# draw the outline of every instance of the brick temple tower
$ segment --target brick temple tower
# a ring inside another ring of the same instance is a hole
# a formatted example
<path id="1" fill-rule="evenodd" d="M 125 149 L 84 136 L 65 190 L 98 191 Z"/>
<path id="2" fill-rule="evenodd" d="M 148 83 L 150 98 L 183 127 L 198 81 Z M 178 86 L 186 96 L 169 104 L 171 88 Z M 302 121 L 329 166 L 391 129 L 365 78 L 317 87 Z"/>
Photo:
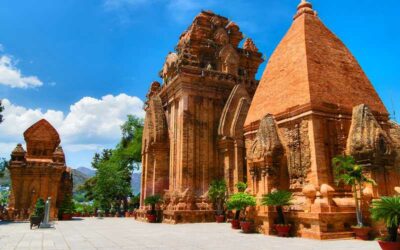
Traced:
<path id="1" fill-rule="evenodd" d="M 196 17 L 191 25 L 181 36 L 174 53 L 170 53 L 160 74 L 163 79 L 163 85 L 156 82 L 152 84 L 148 95 L 143 142 L 142 203 L 146 196 L 154 194 L 164 195 L 165 203 L 163 209 L 164 221 L 174 223 L 204 221 L 213 220 L 213 209 L 206 197 L 210 181 L 223 178 L 227 181 L 230 193 L 234 191 L 234 183 L 245 178 L 245 166 L 243 126 L 252 97 L 258 85 L 255 75 L 262 61 L 262 56 L 251 39 L 246 39 L 242 48 L 238 48 L 243 36 L 237 25 L 226 18 L 205 10 Z"/>
<path id="2" fill-rule="evenodd" d="M 51 204 L 50 219 L 57 219 L 58 215 L 58 209 L 63 199 L 67 194 L 72 195 L 72 174 L 70 170 L 65 164 L 65 155 L 60 145 L 60 138 L 57 132 L 50 123 L 43 119 L 33 125 L 24 132 L 24 137 L 27 147 L 27 151 L 24 150 L 21 144 L 18 144 L 11 154 L 11 159 L 9 168 L 11 179 L 11 195 L 9 209 L 10 219 L 20 220 L 24 220 L 29 218 L 30 213 L 32 213 L 36 202 L 39 197 L 45 200 L 51 196 Z"/>
<path id="3" fill-rule="evenodd" d="M 394 187 L 400 185 L 400 177 L 396 169 L 400 169 L 400 127 L 389 120 L 388 113 L 377 93 L 351 52 L 346 47 L 321 21 L 309 2 L 303 0 L 299 5 L 292 25 L 270 58 L 254 97 L 246 119 L 245 126 L 248 183 L 254 195 L 260 198 L 274 189 L 288 189 L 295 193 L 295 203 L 287 213 L 298 236 L 322 239 L 346 237 L 351 235 L 350 225 L 355 224 L 354 202 L 350 188 L 335 185 L 331 161 L 333 157 L 345 153 L 353 155 L 359 164 L 363 164 L 369 175 L 379 184 L 375 187 L 366 186 L 363 191 L 366 205 L 372 198 L 394 193 Z M 266 234 L 270 234 L 276 216 L 272 209 L 262 206 L 257 208 L 257 220 Z"/>

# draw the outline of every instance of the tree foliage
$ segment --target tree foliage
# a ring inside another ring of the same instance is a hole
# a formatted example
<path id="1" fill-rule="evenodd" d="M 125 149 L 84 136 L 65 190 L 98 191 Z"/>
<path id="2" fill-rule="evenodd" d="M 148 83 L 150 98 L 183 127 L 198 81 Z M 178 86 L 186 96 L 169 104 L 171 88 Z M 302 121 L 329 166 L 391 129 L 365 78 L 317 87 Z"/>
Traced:
<path id="1" fill-rule="evenodd" d="M 290 191 L 284 190 L 279 190 L 263 195 L 262 202 L 263 205 L 270 206 L 287 206 L 293 204 L 291 203 L 292 199 L 292 194 Z"/>
<path id="2" fill-rule="evenodd" d="M 381 220 L 384 221 L 389 233 L 389 241 L 396 242 L 397 240 L 397 230 L 400 225 L 400 196 L 395 196 L 393 197 L 383 197 L 379 200 L 375 200 L 372 202 L 371 215 L 372 219 L 377 221 Z"/>
<path id="3" fill-rule="evenodd" d="M 238 192 L 245 192 L 245 191 L 247 188 L 247 184 L 243 182 L 239 182 L 235 185 L 238 190 Z"/>
<path id="4" fill-rule="evenodd" d="M 74 203 L 71 195 L 67 194 L 62 201 L 60 208 L 58 212 L 59 212 L 59 218 L 63 217 L 62 216 L 62 214 L 73 214 L 75 211 L 75 205 Z"/>
<path id="5" fill-rule="evenodd" d="M 0 214 L 2 210 L 2 209 L 7 206 L 8 202 L 9 202 L 9 198 L 10 192 L 9 190 L 0 190 Z"/>
<path id="6" fill-rule="evenodd" d="M 9 163 L 5 158 L 0 158 L 0 177 L 3 177 L 4 176 L 4 172 L 7 167 L 8 167 Z"/>
<path id="7" fill-rule="evenodd" d="M 97 170 L 95 176 L 87 180 L 79 189 L 80 191 L 84 191 L 88 200 L 93 200 L 104 210 L 108 210 L 114 205 L 118 205 L 122 200 L 127 205 L 127 197 L 132 195 L 131 184 L 131 177 L 134 170 L 138 170 L 140 166 L 141 156 L 141 148 L 143 128 L 144 123 L 142 119 L 128 114 L 127 120 L 121 127 L 122 136 L 120 141 L 114 149 L 105 149 L 100 153 L 96 153 L 94 156 L 91 164 L 93 168 Z"/>

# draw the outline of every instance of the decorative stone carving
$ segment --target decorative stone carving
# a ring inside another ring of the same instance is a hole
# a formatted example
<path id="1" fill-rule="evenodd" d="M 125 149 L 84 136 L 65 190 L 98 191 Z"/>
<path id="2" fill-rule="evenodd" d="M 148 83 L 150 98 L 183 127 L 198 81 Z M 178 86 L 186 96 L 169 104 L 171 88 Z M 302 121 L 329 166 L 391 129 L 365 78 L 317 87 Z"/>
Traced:
<path id="1" fill-rule="evenodd" d="M 392 146 L 394 152 L 395 150 L 395 154 L 396 156 L 394 165 L 398 170 L 400 167 L 400 125 L 397 123 L 393 121 L 390 121 L 389 124 L 389 135 L 393 143 Z"/>
<path id="2" fill-rule="evenodd" d="M 290 184 L 290 188 L 301 188 L 308 183 L 307 176 L 311 169 L 311 160 L 310 143 L 308 135 L 308 120 L 302 120 L 301 122 L 293 125 L 290 125 L 284 129 L 285 140 L 288 149 L 287 156 L 289 178 Z"/>
<path id="3" fill-rule="evenodd" d="M 251 38 L 247 38 L 244 43 L 243 48 L 248 51 L 254 52 L 258 52 L 258 49 Z"/>
<path id="4" fill-rule="evenodd" d="M 229 44 L 222 48 L 219 55 L 222 61 L 222 66 L 223 64 L 222 70 L 224 73 L 228 73 L 233 75 L 237 75 L 238 74 L 238 70 L 239 60 L 240 58 L 238 54 L 234 48 Z"/>
<path id="5" fill-rule="evenodd" d="M 143 208 L 143 202 L 146 197 L 152 195 L 164 195 L 164 190 L 168 189 L 169 155 L 168 156 L 169 144 L 169 139 L 168 126 L 162 105 L 162 101 L 158 94 L 160 90 L 160 84 L 157 82 L 152 82 L 148 95 L 147 105 L 145 108 L 146 112 L 142 143 L 142 171 L 141 194 L 141 200 Z"/>
<path id="6" fill-rule="evenodd" d="M 223 46 L 224 46 L 229 43 L 229 37 L 225 29 L 223 28 L 219 28 L 215 33 L 214 38 L 215 41 L 218 45 Z"/>
<path id="7" fill-rule="evenodd" d="M 394 155 L 392 148 L 392 143 L 386 132 L 382 128 L 367 105 L 362 104 L 353 108 L 352 122 L 347 142 L 347 154 L 352 155 L 359 161 L 365 162 L 365 164 L 382 165 L 393 165 Z"/>
<path id="8" fill-rule="evenodd" d="M 272 115 L 267 114 L 261 121 L 259 127 L 258 131 L 250 149 L 247 156 L 250 167 L 250 175 L 253 176 L 253 179 L 261 173 L 263 177 L 267 176 L 272 177 L 274 186 L 277 186 L 277 182 L 279 177 L 280 161 L 283 155 L 283 148 L 279 136 L 276 123 Z"/>

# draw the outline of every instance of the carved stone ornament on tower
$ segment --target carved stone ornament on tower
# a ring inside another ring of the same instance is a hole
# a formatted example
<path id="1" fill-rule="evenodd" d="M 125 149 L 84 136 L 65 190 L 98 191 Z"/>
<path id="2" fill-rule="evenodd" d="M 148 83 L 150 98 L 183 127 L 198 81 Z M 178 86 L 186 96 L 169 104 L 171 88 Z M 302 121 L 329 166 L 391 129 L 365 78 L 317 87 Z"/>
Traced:
<path id="1" fill-rule="evenodd" d="M 248 181 L 250 182 L 253 189 L 253 193 L 257 194 L 259 189 L 266 190 L 272 190 L 272 188 L 279 188 L 279 181 L 281 169 L 281 161 L 284 153 L 283 146 L 279 137 L 277 126 L 273 116 L 268 113 L 261 121 L 255 138 L 252 143 L 247 154 L 247 158 L 249 169 L 249 174 Z M 260 188 L 259 185 L 258 180 L 264 180 L 263 185 L 267 186 Z"/>

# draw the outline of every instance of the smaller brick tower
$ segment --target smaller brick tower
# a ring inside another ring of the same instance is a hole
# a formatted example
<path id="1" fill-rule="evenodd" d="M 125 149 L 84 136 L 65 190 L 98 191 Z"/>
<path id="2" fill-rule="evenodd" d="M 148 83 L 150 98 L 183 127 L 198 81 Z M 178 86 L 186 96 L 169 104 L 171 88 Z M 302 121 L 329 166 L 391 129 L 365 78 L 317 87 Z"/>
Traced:
<path id="1" fill-rule="evenodd" d="M 36 202 L 39 197 L 45 200 L 50 196 L 52 201 L 50 215 L 50 219 L 57 219 L 58 214 L 58 210 L 63 198 L 67 194 L 72 195 L 72 175 L 70 169 L 66 167 L 64 153 L 61 147 L 58 133 L 50 123 L 43 119 L 33 125 L 25 131 L 24 136 L 27 146 L 27 151 L 24 150 L 21 144 L 18 144 L 11 154 L 11 159 L 9 168 L 11 177 L 11 197 L 9 207 L 9 211 L 10 219 L 21 220 L 26 220 L 33 211 Z"/>

